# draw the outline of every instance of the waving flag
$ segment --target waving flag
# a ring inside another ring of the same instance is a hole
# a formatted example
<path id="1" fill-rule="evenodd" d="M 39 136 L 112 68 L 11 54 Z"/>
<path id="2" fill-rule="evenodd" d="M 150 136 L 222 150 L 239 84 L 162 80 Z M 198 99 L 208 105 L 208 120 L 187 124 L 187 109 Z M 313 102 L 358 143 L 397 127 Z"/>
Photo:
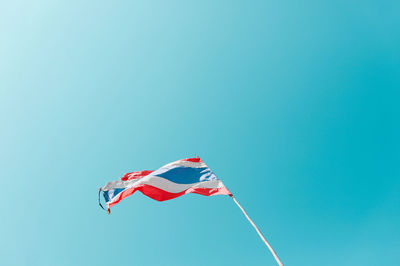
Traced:
<path id="1" fill-rule="evenodd" d="M 148 170 L 132 172 L 126 174 L 119 180 L 107 183 L 104 187 L 100 189 L 102 192 L 108 208 L 108 213 L 110 212 L 110 208 L 120 202 L 120 201 L 138 191 L 151 198 L 158 201 L 163 201 L 172 199 L 188 193 L 195 193 L 207 196 L 218 195 L 232 195 L 229 191 L 204 162 L 198 157 L 191 158 L 179 160 L 168 164 L 154 171 Z"/>
<path id="2" fill-rule="evenodd" d="M 99 189 L 99 205 L 103 208 L 100 202 L 100 193 L 102 192 L 108 208 L 108 213 L 110 213 L 110 208 L 135 192 L 138 191 L 151 198 L 160 201 L 170 200 L 188 193 L 195 193 L 207 196 L 218 195 L 229 195 L 240 209 L 259 235 L 262 240 L 271 252 L 279 266 L 284 266 L 277 255 L 258 228 L 232 194 L 215 175 L 207 165 L 198 157 L 192 158 L 179 160 L 168 164 L 154 171 L 150 170 L 137 171 L 125 174 L 120 180 L 107 183 L 104 187 Z"/>

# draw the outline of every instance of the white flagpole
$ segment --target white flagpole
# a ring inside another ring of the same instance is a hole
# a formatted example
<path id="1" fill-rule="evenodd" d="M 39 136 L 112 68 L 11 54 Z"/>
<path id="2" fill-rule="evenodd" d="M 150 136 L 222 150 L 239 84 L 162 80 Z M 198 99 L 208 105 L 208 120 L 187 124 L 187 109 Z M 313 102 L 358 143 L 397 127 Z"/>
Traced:
<path id="1" fill-rule="evenodd" d="M 238 202 L 233 195 L 230 195 L 231 197 L 237 205 L 241 210 L 245 216 L 251 224 L 255 229 L 262 240 L 268 248 L 274 257 L 279 266 L 283 266 L 283 264 L 271 246 L 267 241 L 258 228 L 250 218 L 247 214 L 243 208 Z"/>

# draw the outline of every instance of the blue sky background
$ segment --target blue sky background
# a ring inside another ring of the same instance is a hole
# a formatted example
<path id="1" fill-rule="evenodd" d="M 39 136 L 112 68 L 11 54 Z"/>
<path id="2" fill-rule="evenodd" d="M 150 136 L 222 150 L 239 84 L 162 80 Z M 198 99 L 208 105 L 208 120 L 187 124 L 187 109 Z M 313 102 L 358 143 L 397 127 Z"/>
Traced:
<path id="1" fill-rule="evenodd" d="M 259 226 L 286 265 L 400 265 L 400 169 L 399 165 L 400 33 L 399 1 L 210 1 L 42 1 L 1 1 L 0 6 L 0 178 L 2 201 L 0 208 L 0 264 L 21 266 L 108 265 L 170 266 L 185 265 L 275 265 L 273 258 L 230 197 L 190 195 L 159 203 L 138 193 L 113 208 L 109 217 L 97 206 L 97 188 L 133 170 L 155 169 L 169 162 L 198 154 L 225 183 Z"/>

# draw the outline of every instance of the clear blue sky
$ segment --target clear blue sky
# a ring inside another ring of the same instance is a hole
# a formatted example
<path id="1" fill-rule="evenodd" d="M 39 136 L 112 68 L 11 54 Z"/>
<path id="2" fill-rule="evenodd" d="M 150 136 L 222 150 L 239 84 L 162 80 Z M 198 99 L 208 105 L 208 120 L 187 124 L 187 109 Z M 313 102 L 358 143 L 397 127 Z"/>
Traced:
<path id="1" fill-rule="evenodd" d="M 400 265 L 400 172 L 399 168 L 400 30 L 399 1 L 210 1 L 57 1 L 4 1 L 0 3 L 0 166 L 2 203 L 0 209 L 0 265 L 31 266 L 92 266 L 128 265 L 150 266 L 275 265 L 274 259 L 229 197 L 190 195 L 159 203 L 138 193 L 116 206 L 108 216 L 97 206 L 97 188 L 129 171 L 157 168 L 169 162 L 198 154 L 235 195 L 264 233 L 286 265 L 360 265 L 364 266 Z"/>

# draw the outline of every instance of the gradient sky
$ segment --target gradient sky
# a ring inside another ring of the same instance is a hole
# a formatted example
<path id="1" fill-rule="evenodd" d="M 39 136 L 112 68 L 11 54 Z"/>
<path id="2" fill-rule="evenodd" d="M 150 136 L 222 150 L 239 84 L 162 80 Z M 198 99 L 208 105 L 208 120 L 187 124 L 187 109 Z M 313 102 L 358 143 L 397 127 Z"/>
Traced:
<path id="1" fill-rule="evenodd" d="M 0 209 L 0 265 L 31 266 L 95 266 L 128 265 L 149 266 L 276 265 L 273 258 L 235 204 L 226 196 L 206 197 L 194 194 L 163 202 L 157 202 L 138 193 L 119 203 L 108 216 L 97 205 L 97 188 L 129 171 L 157 168 L 174 160 L 199 155 L 234 194 L 265 235 L 286 265 L 369 266 L 400 265 L 400 144 L 399 140 L 400 64 L 400 1 L 292 1 L 151 1 L 49 1 L 13 1 L 0 2 L 0 175 L 2 202 Z"/>

